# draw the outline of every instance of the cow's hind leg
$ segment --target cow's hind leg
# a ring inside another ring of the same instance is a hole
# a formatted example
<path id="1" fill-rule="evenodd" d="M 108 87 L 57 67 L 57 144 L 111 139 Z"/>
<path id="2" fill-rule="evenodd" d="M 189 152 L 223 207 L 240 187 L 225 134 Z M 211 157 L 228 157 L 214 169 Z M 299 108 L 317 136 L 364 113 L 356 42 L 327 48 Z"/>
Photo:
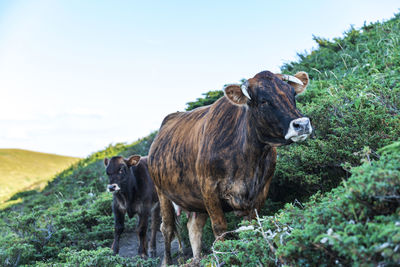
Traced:
<path id="1" fill-rule="evenodd" d="M 156 238 L 157 232 L 160 228 L 161 221 L 160 210 L 160 205 L 158 202 L 154 207 L 152 211 L 151 220 L 151 229 L 150 248 L 150 256 L 152 257 L 156 257 Z"/>
<path id="2" fill-rule="evenodd" d="M 173 239 L 175 231 L 176 231 L 175 226 L 175 221 L 176 219 L 174 209 L 171 201 L 165 196 L 161 193 L 158 194 L 159 197 L 161 213 L 162 220 L 161 227 L 161 231 L 163 235 L 165 248 L 164 249 L 164 258 L 161 266 L 166 266 L 172 264 L 171 251 L 171 243 Z"/>
<path id="3" fill-rule="evenodd" d="M 192 248 L 193 256 L 194 259 L 199 259 L 201 255 L 201 250 L 202 232 L 208 216 L 206 213 L 192 213 L 188 221 L 187 226 L 189 234 L 190 243 Z"/>

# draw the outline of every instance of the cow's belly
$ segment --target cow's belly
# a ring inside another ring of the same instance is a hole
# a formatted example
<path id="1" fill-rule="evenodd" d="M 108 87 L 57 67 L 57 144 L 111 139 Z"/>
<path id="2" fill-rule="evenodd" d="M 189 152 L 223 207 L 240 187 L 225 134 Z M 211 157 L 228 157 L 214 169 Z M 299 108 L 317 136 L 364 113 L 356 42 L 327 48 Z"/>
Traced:
<path id="1" fill-rule="evenodd" d="M 203 201 L 196 198 L 193 198 L 186 196 L 183 198 L 179 195 L 170 195 L 172 196 L 168 196 L 173 202 L 185 210 L 191 212 L 207 212 L 204 204 Z"/>
<path id="2" fill-rule="evenodd" d="M 173 172 L 174 173 L 167 174 L 160 185 L 156 185 L 160 191 L 176 204 L 188 211 L 193 212 L 206 212 L 205 206 L 203 202 L 200 186 L 198 183 L 196 178 L 192 175 L 187 174 L 186 176 L 182 177 Z"/>

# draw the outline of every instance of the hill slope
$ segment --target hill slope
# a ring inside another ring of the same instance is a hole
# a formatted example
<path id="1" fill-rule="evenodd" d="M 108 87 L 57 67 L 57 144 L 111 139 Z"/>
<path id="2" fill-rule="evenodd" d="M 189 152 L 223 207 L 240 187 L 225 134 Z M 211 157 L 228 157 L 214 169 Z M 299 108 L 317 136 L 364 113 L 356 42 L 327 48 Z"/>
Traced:
<path id="1" fill-rule="evenodd" d="M 261 219 L 262 228 L 256 223 L 252 225 L 261 231 L 246 232 L 236 240 L 227 240 L 217 248 L 222 252 L 215 258 L 226 263 L 246 266 L 275 265 L 329 266 L 336 263 L 343 266 L 387 265 L 400 262 L 399 231 L 400 213 L 398 149 L 398 142 L 380 153 L 378 149 L 393 143 L 400 138 L 400 15 L 386 22 L 367 25 L 360 30 L 352 29 L 342 38 L 331 41 L 315 38 L 320 47 L 309 54 L 301 55 L 299 62 L 290 63 L 283 67 L 283 72 L 292 74 L 300 70 L 308 71 L 311 78 L 309 90 L 298 97 L 298 106 L 302 113 L 310 117 L 315 128 L 315 136 L 306 142 L 280 148 L 275 176 L 270 191 L 270 198 L 259 216 L 272 215 Z M 21 196 L 24 202 L 0 212 L 0 261 L 5 266 L 15 266 L 21 264 L 41 266 L 55 265 L 70 266 L 149 266 L 156 265 L 160 260 L 126 259 L 113 255 L 109 248 L 113 238 L 113 223 L 111 207 L 111 194 L 104 192 L 107 181 L 102 162 L 103 158 L 119 154 L 126 156 L 133 154 L 146 155 L 153 138 L 153 134 L 130 145 L 119 144 L 93 154 L 60 174 L 41 192 L 32 191 Z M 205 94 L 205 98 L 189 104 L 189 108 L 211 103 L 220 95 L 219 91 Z M 309 202 L 305 204 L 287 205 L 282 212 L 275 213 L 276 207 L 282 208 L 284 204 L 295 199 Z M 213 238 L 209 223 L 203 236 L 209 245 Z M 238 221 L 228 214 L 229 229 L 235 228 Z M 133 231 L 135 220 L 127 220 L 126 231 Z M 362 167 L 356 168 L 361 162 L 367 162 Z M 348 183 L 341 182 L 348 179 Z"/>
<path id="2" fill-rule="evenodd" d="M 6 200 L 13 194 L 20 191 L 43 186 L 47 181 L 56 175 L 56 173 L 60 172 L 79 160 L 79 158 L 70 157 L 24 150 L 18 149 L 0 149 L 0 203 Z"/>

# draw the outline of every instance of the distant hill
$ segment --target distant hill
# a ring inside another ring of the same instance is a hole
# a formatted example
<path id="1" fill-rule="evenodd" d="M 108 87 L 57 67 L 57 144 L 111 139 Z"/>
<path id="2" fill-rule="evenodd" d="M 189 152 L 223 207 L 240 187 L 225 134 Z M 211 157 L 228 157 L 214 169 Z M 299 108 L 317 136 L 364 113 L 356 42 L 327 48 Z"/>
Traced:
<path id="1" fill-rule="evenodd" d="M 70 157 L 24 150 L 18 149 L 0 149 L 0 203 L 6 200 L 17 192 L 42 187 L 55 175 L 79 160 L 79 158 Z"/>

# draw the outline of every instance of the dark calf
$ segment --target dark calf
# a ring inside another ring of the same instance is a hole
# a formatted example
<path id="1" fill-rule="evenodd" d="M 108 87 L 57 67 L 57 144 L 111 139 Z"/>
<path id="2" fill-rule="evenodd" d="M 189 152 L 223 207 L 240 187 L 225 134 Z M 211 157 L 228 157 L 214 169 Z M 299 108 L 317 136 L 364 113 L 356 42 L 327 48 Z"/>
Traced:
<path id="1" fill-rule="evenodd" d="M 106 172 L 109 178 L 109 183 L 107 187 L 108 191 L 113 193 L 113 202 L 112 207 L 115 220 L 115 227 L 114 240 L 112 248 L 116 255 L 119 251 L 119 244 L 120 236 L 124 229 L 124 222 L 126 212 L 131 219 L 137 213 L 139 217 L 139 223 L 137 231 L 140 243 L 138 254 L 142 256 L 147 256 L 147 240 L 146 236 L 148 225 L 148 219 L 151 213 L 151 235 L 150 246 L 151 256 L 154 257 L 156 252 L 156 234 L 161 222 L 160 213 L 160 208 L 156 191 L 152 180 L 149 175 L 147 163 L 147 157 L 140 158 L 137 154 L 126 159 L 120 156 L 104 159 L 104 164 L 106 168 Z"/>

